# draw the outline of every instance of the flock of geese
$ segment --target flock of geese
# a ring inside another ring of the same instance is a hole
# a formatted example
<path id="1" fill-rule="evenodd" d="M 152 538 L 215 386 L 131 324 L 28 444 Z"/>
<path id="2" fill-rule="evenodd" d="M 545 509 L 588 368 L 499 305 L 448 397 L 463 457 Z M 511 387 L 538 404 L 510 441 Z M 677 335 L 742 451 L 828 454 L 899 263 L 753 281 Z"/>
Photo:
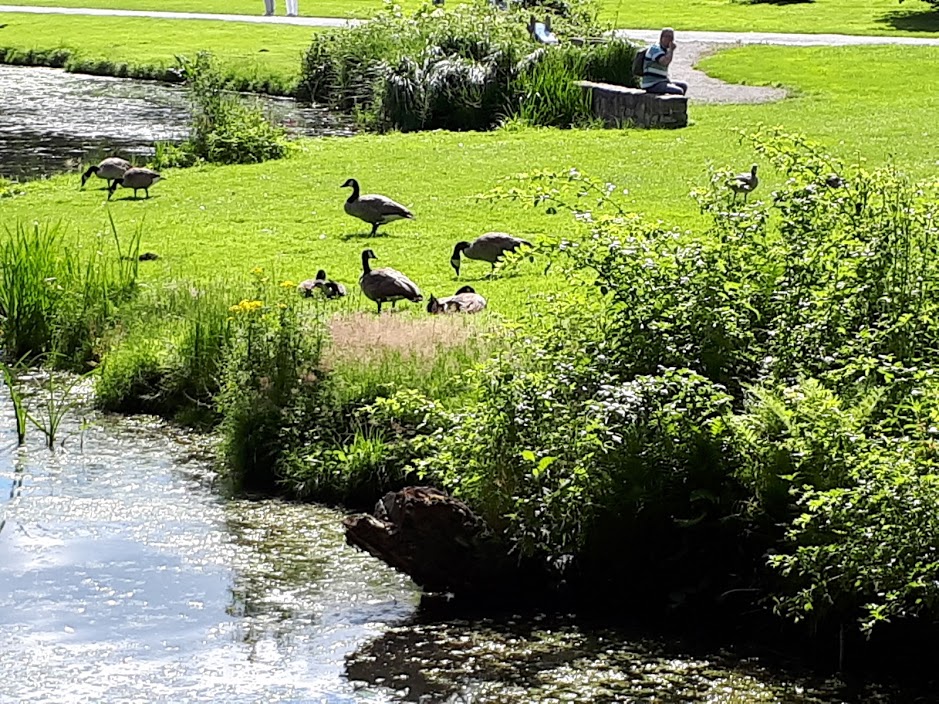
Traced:
<path id="1" fill-rule="evenodd" d="M 363 294 L 377 304 L 379 315 L 384 303 L 391 303 L 393 309 L 399 300 L 422 302 L 423 297 L 417 285 L 403 273 L 393 268 L 371 268 L 371 261 L 378 258 L 370 247 L 361 253 L 362 274 L 358 282 Z M 351 177 L 340 187 L 353 189 L 343 207 L 347 214 L 371 225 L 371 235 L 376 235 L 380 226 L 402 219 L 413 219 L 414 215 L 408 208 L 381 194 L 361 194 L 359 182 Z M 133 189 L 135 198 L 141 189 L 149 199 L 149 188 L 162 179 L 159 173 L 150 169 L 133 166 L 122 158 L 110 157 L 87 169 L 81 177 L 82 188 L 92 175 L 108 182 L 108 201 L 118 187 Z M 462 258 L 491 263 L 492 270 L 506 252 L 513 252 L 523 246 L 531 247 L 531 243 L 505 233 L 491 231 L 470 242 L 461 241 L 455 245 L 449 262 L 459 277 Z M 431 296 L 426 310 L 431 314 L 476 313 L 486 308 L 486 299 L 469 286 L 462 286 L 454 295 L 439 299 Z M 330 299 L 346 296 L 346 287 L 342 284 L 328 279 L 325 270 L 320 269 L 315 278 L 301 282 L 297 289 L 305 296 L 322 295 Z M 734 202 L 741 193 L 744 199 L 758 186 L 757 165 L 753 165 L 749 173 L 737 174 L 727 184 L 734 195 Z"/>
<path id="2" fill-rule="evenodd" d="M 393 309 L 400 299 L 420 303 L 424 299 L 417 285 L 403 273 L 393 268 L 371 268 L 371 261 L 378 258 L 370 247 L 361 253 L 362 273 L 358 283 L 364 295 L 376 304 L 380 315 L 383 304 L 390 303 Z M 358 180 L 350 178 L 342 184 L 342 188 L 351 188 L 352 192 L 343 206 L 347 214 L 372 226 L 371 235 L 377 234 L 379 227 L 398 220 L 414 218 L 414 214 L 406 207 L 386 196 L 375 194 L 361 194 Z M 118 187 L 133 189 L 135 198 L 141 189 L 149 199 L 149 188 L 162 179 L 159 173 L 150 169 L 132 166 L 128 161 L 115 157 L 109 157 L 90 167 L 81 175 L 82 188 L 93 175 L 108 182 L 108 201 Z M 502 232 L 489 232 L 470 242 L 462 241 L 455 244 L 449 263 L 459 277 L 462 258 L 490 263 L 492 271 L 506 252 L 513 252 L 523 246 L 532 247 L 530 242 Z M 426 308 L 431 314 L 476 313 L 486 309 L 487 301 L 470 286 L 462 286 L 454 295 L 438 299 L 431 296 Z M 300 282 L 298 291 L 305 296 L 322 295 L 330 299 L 346 296 L 346 287 L 341 283 L 328 279 L 325 270 L 320 269 L 315 278 Z"/>

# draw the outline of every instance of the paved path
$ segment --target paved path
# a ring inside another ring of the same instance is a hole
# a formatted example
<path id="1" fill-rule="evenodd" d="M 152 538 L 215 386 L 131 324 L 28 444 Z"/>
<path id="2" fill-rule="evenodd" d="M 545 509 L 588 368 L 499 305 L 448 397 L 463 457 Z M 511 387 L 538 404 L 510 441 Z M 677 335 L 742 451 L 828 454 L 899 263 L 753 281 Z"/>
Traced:
<path id="1" fill-rule="evenodd" d="M 98 8 L 74 8 L 0 5 L 0 13 L 11 13 L 15 12 L 37 14 L 70 15 L 147 18 L 181 20 L 207 20 L 261 24 L 290 25 L 316 27 L 340 27 L 358 23 L 358 21 L 340 18 L 316 17 L 298 17 L 251 15 L 221 14 L 156 11 L 144 11 Z"/>
<path id="2" fill-rule="evenodd" d="M 709 44 L 772 44 L 798 46 L 848 46 L 884 44 L 920 46 L 939 46 L 939 37 L 868 36 L 833 34 L 807 34 L 755 32 L 751 33 L 696 31 L 678 31 L 680 41 Z M 125 10 L 98 8 L 73 8 L 0 5 L 0 13 L 19 12 L 38 14 L 107 16 L 142 17 L 173 19 L 207 20 L 319 27 L 332 27 L 356 24 L 359 20 L 325 17 L 296 17 L 248 15 Z M 618 29 L 616 34 L 650 43 L 658 37 L 658 30 Z"/>
<path id="3" fill-rule="evenodd" d="M 772 44 L 798 46 L 850 46 L 883 44 L 921 46 L 939 46 L 939 37 L 868 36 L 833 34 L 804 34 L 755 32 L 751 33 L 696 31 L 678 30 L 678 42 L 712 44 Z M 171 19 L 207 20 L 318 27 L 332 27 L 356 24 L 361 20 L 323 17 L 296 17 L 224 14 L 123 10 L 114 9 L 72 8 L 0 5 L 0 13 L 19 12 L 38 14 L 144 17 Z M 646 42 L 651 42 L 658 38 L 658 30 L 619 29 L 615 32 L 621 36 Z"/>

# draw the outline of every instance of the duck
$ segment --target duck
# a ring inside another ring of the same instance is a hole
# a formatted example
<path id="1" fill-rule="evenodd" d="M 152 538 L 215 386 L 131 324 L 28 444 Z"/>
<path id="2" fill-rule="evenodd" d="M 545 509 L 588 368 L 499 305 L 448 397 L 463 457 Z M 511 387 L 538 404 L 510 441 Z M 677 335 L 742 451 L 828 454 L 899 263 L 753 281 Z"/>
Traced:
<path id="1" fill-rule="evenodd" d="M 346 289 L 343 284 L 327 279 L 325 270 L 320 269 L 314 278 L 305 280 L 298 285 L 298 291 L 302 294 L 307 297 L 314 295 L 315 291 L 322 290 L 326 298 L 332 299 L 346 296 Z"/>
<path id="2" fill-rule="evenodd" d="M 162 179 L 162 176 L 157 172 L 147 168 L 138 167 L 134 167 L 127 170 L 121 178 L 115 178 L 112 182 L 109 188 L 108 199 L 109 200 L 118 186 L 134 190 L 134 198 L 137 198 L 137 190 L 144 190 L 147 198 L 149 198 L 149 188 Z"/>
<path id="3" fill-rule="evenodd" d="M 110 187 L 113 180 L 122 178 L 127 170 L 133 167 L 127 160 L 117 157 L 109 157 L 104 159 L 96 165 L 91 166 L 82 174 L 81 181 L 81 188 L 83 188 L 89 178 L 93 175 L 108 182 L 108 187 Z"/>
<path id="4" fill-rule="evenodd" d="M 519 247 L 523 245 L 531 247 L 531 243 L 503 232 L 489 232 L 470 242 L 463 241 L 456 243 L 451 258 L 450 262 L 458 277 L 460 273 L 460 255 L 470 259 L 490 262 L 493 271 L 497 261 L 508 251 L 514 251 Z"/>
<path id="5" fill-rule="evenodd" d="M 352 187 L 352 193 L 344 204 L 344 209 L 347 214 L 372 225 L 371 236 L 377 235 L 378 226 L 402 219 L 414 219 L 414 215 L 408 208 L 385 196 L 374 194 L 360 195 L 360 187 L 358 181 L 353 178 L 348 178 L 341 188 Z"/>
<path id="6" fill-rule="evenodd" d="M 360 288 L 367 298 L 377 303 L 379 315 L 383 304 L 391 301 L 393 309 L 398 300 L 404 299 L 414 302 L 420 302 L 424 299 L 415 283 L 402 273 L 394 269 L 389 268 L 371 269 L 370 260 L 378 258 L 372 249 L 366 249 L 361 254 L 363 272 L 359 282 Z"/>
<path id="7" fill-rule="evenodd" d="M 479 312 L 485 309 L 487 304 L 486 299 L 475 291 L 472 287 L 467 285 L 460 288 L 453 296 L 437 299 L 432 295 L 427 306 L 427 311 L 432 314 L 468 313 L 470 314 Z"/>
<path id="8" fill-rule="evenodd" d="M 753 164 L 750 172 L 736 175 L 730 180 L 728 185 L 734 193 L 734 203 L 738 194 L 743 193 L 745 203 L 749 193 L 756 189 L 759 184 L 759 180 L 757 174 L 758 165 Z"/>

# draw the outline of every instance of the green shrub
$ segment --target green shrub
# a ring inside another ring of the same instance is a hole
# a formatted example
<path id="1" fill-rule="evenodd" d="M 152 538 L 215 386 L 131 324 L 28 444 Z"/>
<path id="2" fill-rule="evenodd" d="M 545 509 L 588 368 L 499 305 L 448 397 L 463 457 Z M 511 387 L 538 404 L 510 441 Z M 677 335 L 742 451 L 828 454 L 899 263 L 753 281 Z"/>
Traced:
<path id="1" fill-rule="evenodd" d="M 579 79 L 612 80 L 632 86 L 631 64 L 634 48 L 626 42 L 614 40 L 607 43 L 542 47 L 532 42 L 527 32 L 528 10 L 519 6 L 506 13 L 486 3 L 459 4 L 452 10 L 425 6 L 410 19 L 396 8 L 379 14 L 374 20 L 354 28 L 317 34 L 304 59 L 300 96 L 357 113 L 367 128 L 410 130 L 431 129 L 488 129 L 514 117 L 536 124 L 569 127 L 589 120 L 589 103 L 574 82 Z M 555 31 L 564 36 L 594 36 L 601 32 L 589 8 L 561 3 L 553 11 Z"/>
<path id="2" fill-rule="evenodd" d="M 279 300 L 273 294 L 266 302 L 256 299 L 246 299 L 232 307 L 233 327 L 232 340 L 225 359 L 221 390 L 217 399 L 217 406 L 222 418 L 221 431 L 225 461 L 239 484 L 246 489 L 275 489 L 284 475 L 284 463 L 293 451 L 317 442 L 329 433 L 335 409 L 328 379 L 319 369 L 320 357 L 327 335 L 323 321 L 314 316 L 303 315 L 301 301 L 292 289 Z"/>
<path id="3" fill-rule="evenodd" d="M 179 284 L 149 290 L 132 306 L 121 312 L 122 324 L 107 342 L 109 350 L 102 363 L 96 386 L 96 400 L 99 406 L 108 410 L 129 413 L 152 413 L 194 425 L 211 425 L 217 418 L 215 398 L 220 388 L 224 360 L 231 342 L 232 332 L 230 307 L 237 296 L 238 287 L 227 285 L 201 286 Z"/>
<path id="4" fill-rule="evenodd" d="M 556 320 L 527 322 L 521 343 L 474 378 L 474 402 L 456 414 L 420 467 L 428 479 L 449 487 L 483 514 L 523 556 L 534 556 L 598 585 L 608 578 L 646 586 L 645 596 L 674 592 L 680 599 L 733 592 L 762 596 L 789 617 L 820 623 L 858 618 L 864 631 L 889 618 L 939 616 L 933 580 L 939 543 L 935 513 L 936 429 L 939 425 L 935 359 L 939 358 L 939 297 L 931 282 L 939 280 L 939 215 L 934 194 L 893 169 L 844 166 L 799 136 L 764 129 L 755 138 L 756 151 L 787 177 L 778 190 L 755 193 L 749 203 L 735 202 L 724 171 L 695 195 L 710 224 L 701 232 L 679 232 L 645 224 L 616 203 L 615 188 L 577 173 L 529 175 L 486 196 L 521 200 L 538 208 L 570 210 L 587 231 L 580 238 L 558 241 L 551 261 L 575 287 L 552 302 Z"/>
<path id="5" fill-rule="evenodd" d="M 258 105 L 249 105 L 240 97 L 227 92 L 225 81 L 213 57 L 208 52 L 200 52 L 194 59 L 178 58 L 188 91 L 193 115 L 189 139 L 174 149 L 163 147 L 157 150 L 154 163 L 159 167 L 187 166 L 199 160 L 222 164 L 254 163 L 284 157 L 287 147 L 284 130 L 269 121 Z"/>

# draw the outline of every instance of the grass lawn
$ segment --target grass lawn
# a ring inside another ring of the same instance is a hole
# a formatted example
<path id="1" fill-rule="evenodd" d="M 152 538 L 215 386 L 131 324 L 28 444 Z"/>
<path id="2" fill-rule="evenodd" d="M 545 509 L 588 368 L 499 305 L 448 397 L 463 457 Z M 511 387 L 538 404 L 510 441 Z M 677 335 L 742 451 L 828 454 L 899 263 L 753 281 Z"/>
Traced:
<path id="1" fill-rule="evenodd" d="M 681 30 L 704 30 L 876 34 L 926 34 L 939 32 L 939 13 L 920 0 L 907 0 L 902 5 L 896 0 L 818 0 L 802 3 L 749 3 L 738 0 L 664 0 L 654 3 L 641 3 L 634 0 L 598 0 L 601 19 L 615 23 L 616 27 L 655 28 L 669 25 Z M 263 14 L 263 0 L 130 0 L 11 0 L 6 4 L 81 7 L 96 7 L 144 10 L 184 11 L 215 13 Z M 383 5 L 381 0 L 301 0 L 300 8 L 301 15 L 340 17 L 353 16 L 367 18 Z M 400 3 L 408 11 L 421 6 L 417 0 L 407 0 Z M 284 0 L 276 0 L 279 14 L 284 12 Z"/>
<path id="2" fill-rule="evenodd" d="M 64 17 L 12 13 L 0 17 L 5 25 L 0 31 L 0 50 L 12 50 L 15 54 L 11 61 L 21 63 L 48 63 L 30 60 L 30 53 L 64 49 L 70 53 L 69 61 L 78 63 L 75 69 L 90 70 L 82 64 L 104 62 L 108 65 L 126 64 L 132 67 L 153 69 L 144 73 L 158 74 L 160 70 L 177 65 L 174 58 L 178 54 L 192 55 L 202 49 L 214 52 L 227 72 L 246 85 L 263 85 L 284 89 L 271 92 L 290 92 L 298 77 L 302 53 L 309 45 L 313 30 L 305 27 L 285 27 L 219 22 L 195 22 L 130 18 Z M 105 68 L 96 71 L 92 65 L 91 73 L 115 73 Z"/>
<path id="3" fill-rule="evenodd" d="M 312 276 L 320 266 L 351 287 L 353 307 L 368 308 L 355 287 L 363 247 L 374 247 L 381 265 L 396 267 L 411 276 L 427 294 L 450 294 L 459 286 L 448 263 L 454 242 L 499 229 L 529 238 L 572 231 L 571 217 L 534 212 L 517 203 L 482 204 L 472 196 L 496 185 L 502 177 L 536 169 L 565 170 L 573 166 L 630 190 L 626 200 L 634 210 L 685 227 L 698 219 L 689 189 L 706 181 L 709 166 L 743 168 L 753 162 L 750 146 L 737 140 L 735 130 L 754 128 L 760 123 L 782 126 L 820 140 L 843 158 L 867 157 L 874 165 L 891 158 L 919 178 L 939 173 L 939 150 L 935 117 L 939 112 L 939 71 L 923 72 L 923 88 L 914 95 L 897 87 L 893 78 L 914 59 L 921 65 L 939 65 L 939 48 L 866 47 L 829 50 L 757 46 L 735 49 L 708 59 L 704 67 L 718 76 L 757 83 L 781 82 L 799 89 L 799 96 L 776 104 L 740 106 L 692 106 L 693 126 L 679 131 L 620 131 L 502 130 L 484 134 L 438 132 L 305 140 L 292 158 L 258 165 L 200 168 L 168 172 L 166 181 L 155 186 L 150 200 L 133 201 L 129 191 L 119 191 L 107 206 L 103 189 L 78 190 L 78 173 L 23 185 L 26 194 L 0 201 L 0 221 L 9 227 L 17 220 L 64 220 L 84 239 L 105 229 L 108 208 L 122 232 L 143 228 L 142 249 L 157 252 L 163 259 L 144 265 L 145 277 L 154 280 L 244 277 L 255 266 L 272 267 L 280 278 L 296 280 Z M 515 272 L 487 280 L 488 264 L 468 263 L 461 281 L 476 284 L 495 310 L 511 315 L 528 302 L 530 293 L 549 290 L 557 282 L 542 275 L 542 265 L 523 262 Z M 366 237 L 367 227 L 343 214 L 342 203 L 348 192 L 338 187 L 350 175 L 359 179 L 365 192 L 385 193 L 412 208 L 418 219 L 390 224 L 377 239 Z M 759 196 L 768 197 L 780 177 L 765 166 Z M 865 84 L 857 87 L 851 77 L 857 66 L 865 67 Z"/>

